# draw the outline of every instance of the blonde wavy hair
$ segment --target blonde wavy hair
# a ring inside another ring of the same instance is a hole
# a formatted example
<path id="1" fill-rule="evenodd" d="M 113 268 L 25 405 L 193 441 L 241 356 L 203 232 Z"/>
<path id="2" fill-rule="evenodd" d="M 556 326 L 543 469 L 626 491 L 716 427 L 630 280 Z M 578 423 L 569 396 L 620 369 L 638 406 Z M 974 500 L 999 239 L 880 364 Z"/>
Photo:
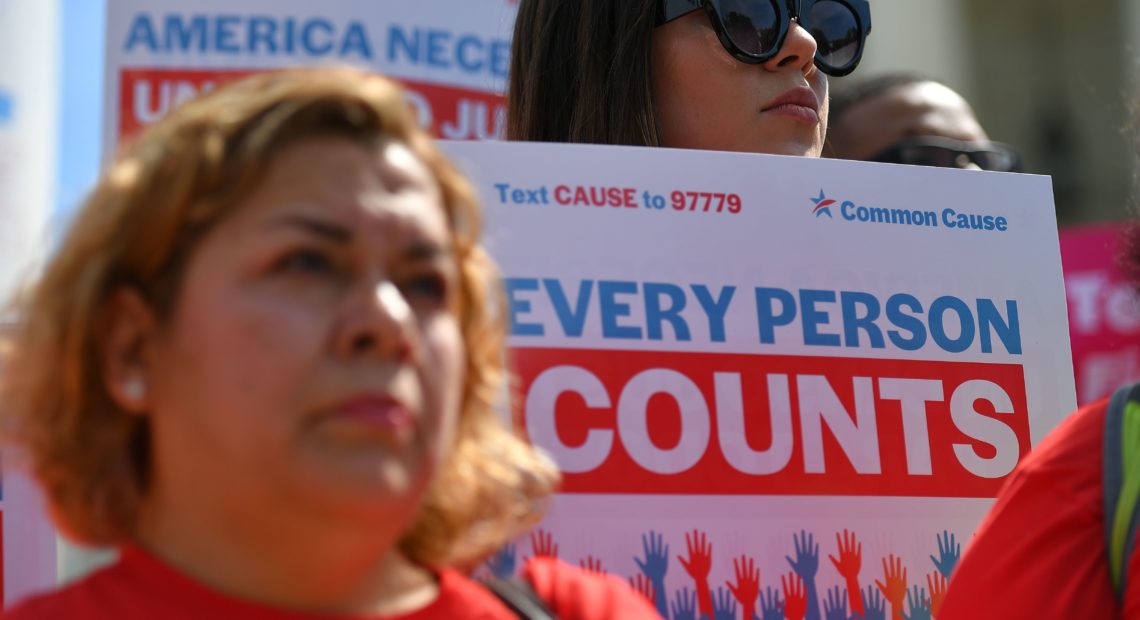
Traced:
<path id="1" fill-rule="evenodd" d="M 150 445 L 147 419 L 120 410 L 104 388 L 97 338 L 109 297 L 122 287 L 134 287 L 164 321 L 177 301 L 180 274 L 199 239 L 251 192 L 282 147 L 304 138 L 333 135 L 370 145 L 381 139 L 395 139 L 410 148 L 433 174 L 441 189 L 461 276 L 459 320 L 466 347 L 466 376 L 456 443 L 400 546 L 412 559 L 429 564 L 470 565 L 537 520 L 559 478 L 551 462 L 500 421 L 494 406 L 502 393 L 504 346 L 501 287 L 494 265 L 479 245 L 480 216 L 473 189 L 416 123 L 399 87 L 381 76 L 351 69 L 301 69 L 259 74 L 222 87 L 184 105 L 140 135 L 103 176 L 40 278 L 15 299 L 17 323 L 0 336 L 0 414 L 6 439 L 20 448 L 47 496 L 57 524 L 75 539 L 89 544 L 121 544 L 133 540 L 137 510 L 147 491 Z"/>

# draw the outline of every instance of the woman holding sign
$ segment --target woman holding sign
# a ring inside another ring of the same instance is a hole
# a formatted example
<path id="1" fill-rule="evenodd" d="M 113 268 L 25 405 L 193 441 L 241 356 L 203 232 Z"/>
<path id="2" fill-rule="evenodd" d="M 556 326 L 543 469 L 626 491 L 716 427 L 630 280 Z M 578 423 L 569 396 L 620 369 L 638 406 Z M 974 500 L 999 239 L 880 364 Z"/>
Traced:
<path id="1" fill-rule="evenodd" d="M 869 4 L 862 0 L 521 0 L 514 33 L 508 100 L 508 138 L 516 140 L 639 145 L 766 153 L 819 157 L 827 127 L 828 87 L 825 75 L 846 76 L 858 66 L 871 25 Z"/>
<path id="2" fill-rule="evenodd" d="M 398 88 L 383 78 L 351 70 L 266 73 L 219 89 L 177 110 L 144 133 L 102 179 L 47 269 L 19 304 L 19 322 L 4 345 L 3 423 L 44 490 L 57 526 L 80 542 L 121 547 L 119 562 L 63 590 L 33 599 L 4 615 L 13 620 L 48 618 L 122 619 L 513 618 L 512 605 L 540 618 L 543 605 L 562 618 L 652 617 L 648 603 L 619 581 L 594 577 L 551 560 L 532 560 L 523 572 L 527 585 L 501 586 L 498 595 L 452 568 L 472 566 L 536 520 L 558 477 L 550 463 L 500 423 L 492 408 L 501 377 L 502 325 L 491 311 L 498 286 L 489 260 L 478 244 L 479 216 L 471 189 L 413 122 Z"/>

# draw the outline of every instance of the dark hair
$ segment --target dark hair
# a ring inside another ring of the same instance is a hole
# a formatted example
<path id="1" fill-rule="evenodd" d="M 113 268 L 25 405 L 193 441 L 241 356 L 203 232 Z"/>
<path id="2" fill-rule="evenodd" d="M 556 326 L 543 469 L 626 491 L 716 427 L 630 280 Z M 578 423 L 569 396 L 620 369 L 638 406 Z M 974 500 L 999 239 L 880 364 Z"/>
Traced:
<path id="1" fill-rule="evenodd" d="M 507 137 L 511 140 L 636 145 L 657 145 L 659 141 L 653 101 L 651 47 L 658 0 L 520 0 L 514 32 L 508 94 Z"/>
<path id="2" fill-rule="evenodd" d="M 943 84 L 938 80 L 919 73 L 893 72 L 880 74 L 864 79 L 860 79 L 848 82 L 840 81 L 831 93 L 829 108 L 829 126 L 838 126 L 840 120 L 847 112 L 857 104 L 877 97 L 895 89 L 922 83 L 932 83 Z"/>

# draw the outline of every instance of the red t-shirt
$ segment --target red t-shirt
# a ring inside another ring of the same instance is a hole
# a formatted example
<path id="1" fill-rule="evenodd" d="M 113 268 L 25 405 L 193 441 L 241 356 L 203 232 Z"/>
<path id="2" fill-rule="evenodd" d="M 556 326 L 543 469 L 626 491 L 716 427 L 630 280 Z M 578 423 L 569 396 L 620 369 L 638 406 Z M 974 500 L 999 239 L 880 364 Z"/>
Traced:
<path id="1" fill-rule="evenodd" d="M 212 590 L 140 550 L 125 550 L 117 563 L 61 590 L 31 599 L 0 615 L 6 620 L 199 620 L 382 620 L 379 616 L 330 616 L 289 612 L 237 599 Z M 528 562 L 522 575 L 559 618 L 597 620 L 623 618 L 658 618 L 649 602 L 616 577 L 601 577 L 551 559 L 539 558 Z M 439 572 L 440 593 L 436 600 L 419 611 L 383 620 L 422 620 L 438 618 L 484 620 L 511 620 L 517 617 L 496 596 L 479 584 L 450 569 Z"/>
<path id="2" fill-rule="evenodd" d="M 978 620 L 991 618 L 1080 619 L 1140 618 L 1140 553 L 1129 558 L 1129 578 L 1125 599 L 1125 614 L 1121 616 L 1110 578 L 1106 547 L 1102 486 L 1102 443 L 1106 419 L 1107 401 L 1098 401 L 1074 413 L 1040 443 L 1013 472 L 954 572 L 938 620 Z"/>

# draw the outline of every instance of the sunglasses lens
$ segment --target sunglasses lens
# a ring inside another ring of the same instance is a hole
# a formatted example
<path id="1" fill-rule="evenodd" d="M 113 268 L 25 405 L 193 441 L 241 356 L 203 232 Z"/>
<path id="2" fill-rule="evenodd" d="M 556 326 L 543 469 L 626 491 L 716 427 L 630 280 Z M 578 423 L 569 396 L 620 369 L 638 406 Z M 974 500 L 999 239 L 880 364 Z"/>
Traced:
<path id="1" fill-rule="evenodd" d="M 871 159 L 873 161 L 914 165 L 953 168 L 965 168 L 973 166 L 989 171 L 1014 172 L 1021 171 L 1020 156 L 1015 150 L 999 143 L 966 143 L 942 138 L 920 137 L 907 140 L 888 149 Z"/>
<path id="2" fill-rule="evenodd" d="M 936 146 L 910 146 L 900 149 L 899 163 L 914 165 L 940 167 L 959 168 L 969 163 L 968 155 L 952 149 Z"/>
<path id="3" fill-rule="evenodd" d="M 804 20 L 805 25 L 817 43 L 817 56 L 822 63 L 829 67 L 839 69 L 844 68 L 854 61 L 859 51 L 861 40 L 861 30 L 855 14 L 845 3 L 829 0 L 819 0 L 812 4 Z"/>
<path id="4" fill-rule="evenodd" d="M 991 171 L 1014 172 L 1021 172 L 1021 167 L 1019 155 L 1014 151 L 1008 148 L 995 145 L 994 150 L 986 151 L 981 151 L 975 154 L 975 158 L 978 164 L 982 169 Z"/>
<path id="5" fill-rule="evenodd" d="M 713 4 L 727 35 L 740 50 L 749 55 L 760 56 L 773 51 L 779 32 L 779 17 L 773 0 L 714 0 Z"/>

